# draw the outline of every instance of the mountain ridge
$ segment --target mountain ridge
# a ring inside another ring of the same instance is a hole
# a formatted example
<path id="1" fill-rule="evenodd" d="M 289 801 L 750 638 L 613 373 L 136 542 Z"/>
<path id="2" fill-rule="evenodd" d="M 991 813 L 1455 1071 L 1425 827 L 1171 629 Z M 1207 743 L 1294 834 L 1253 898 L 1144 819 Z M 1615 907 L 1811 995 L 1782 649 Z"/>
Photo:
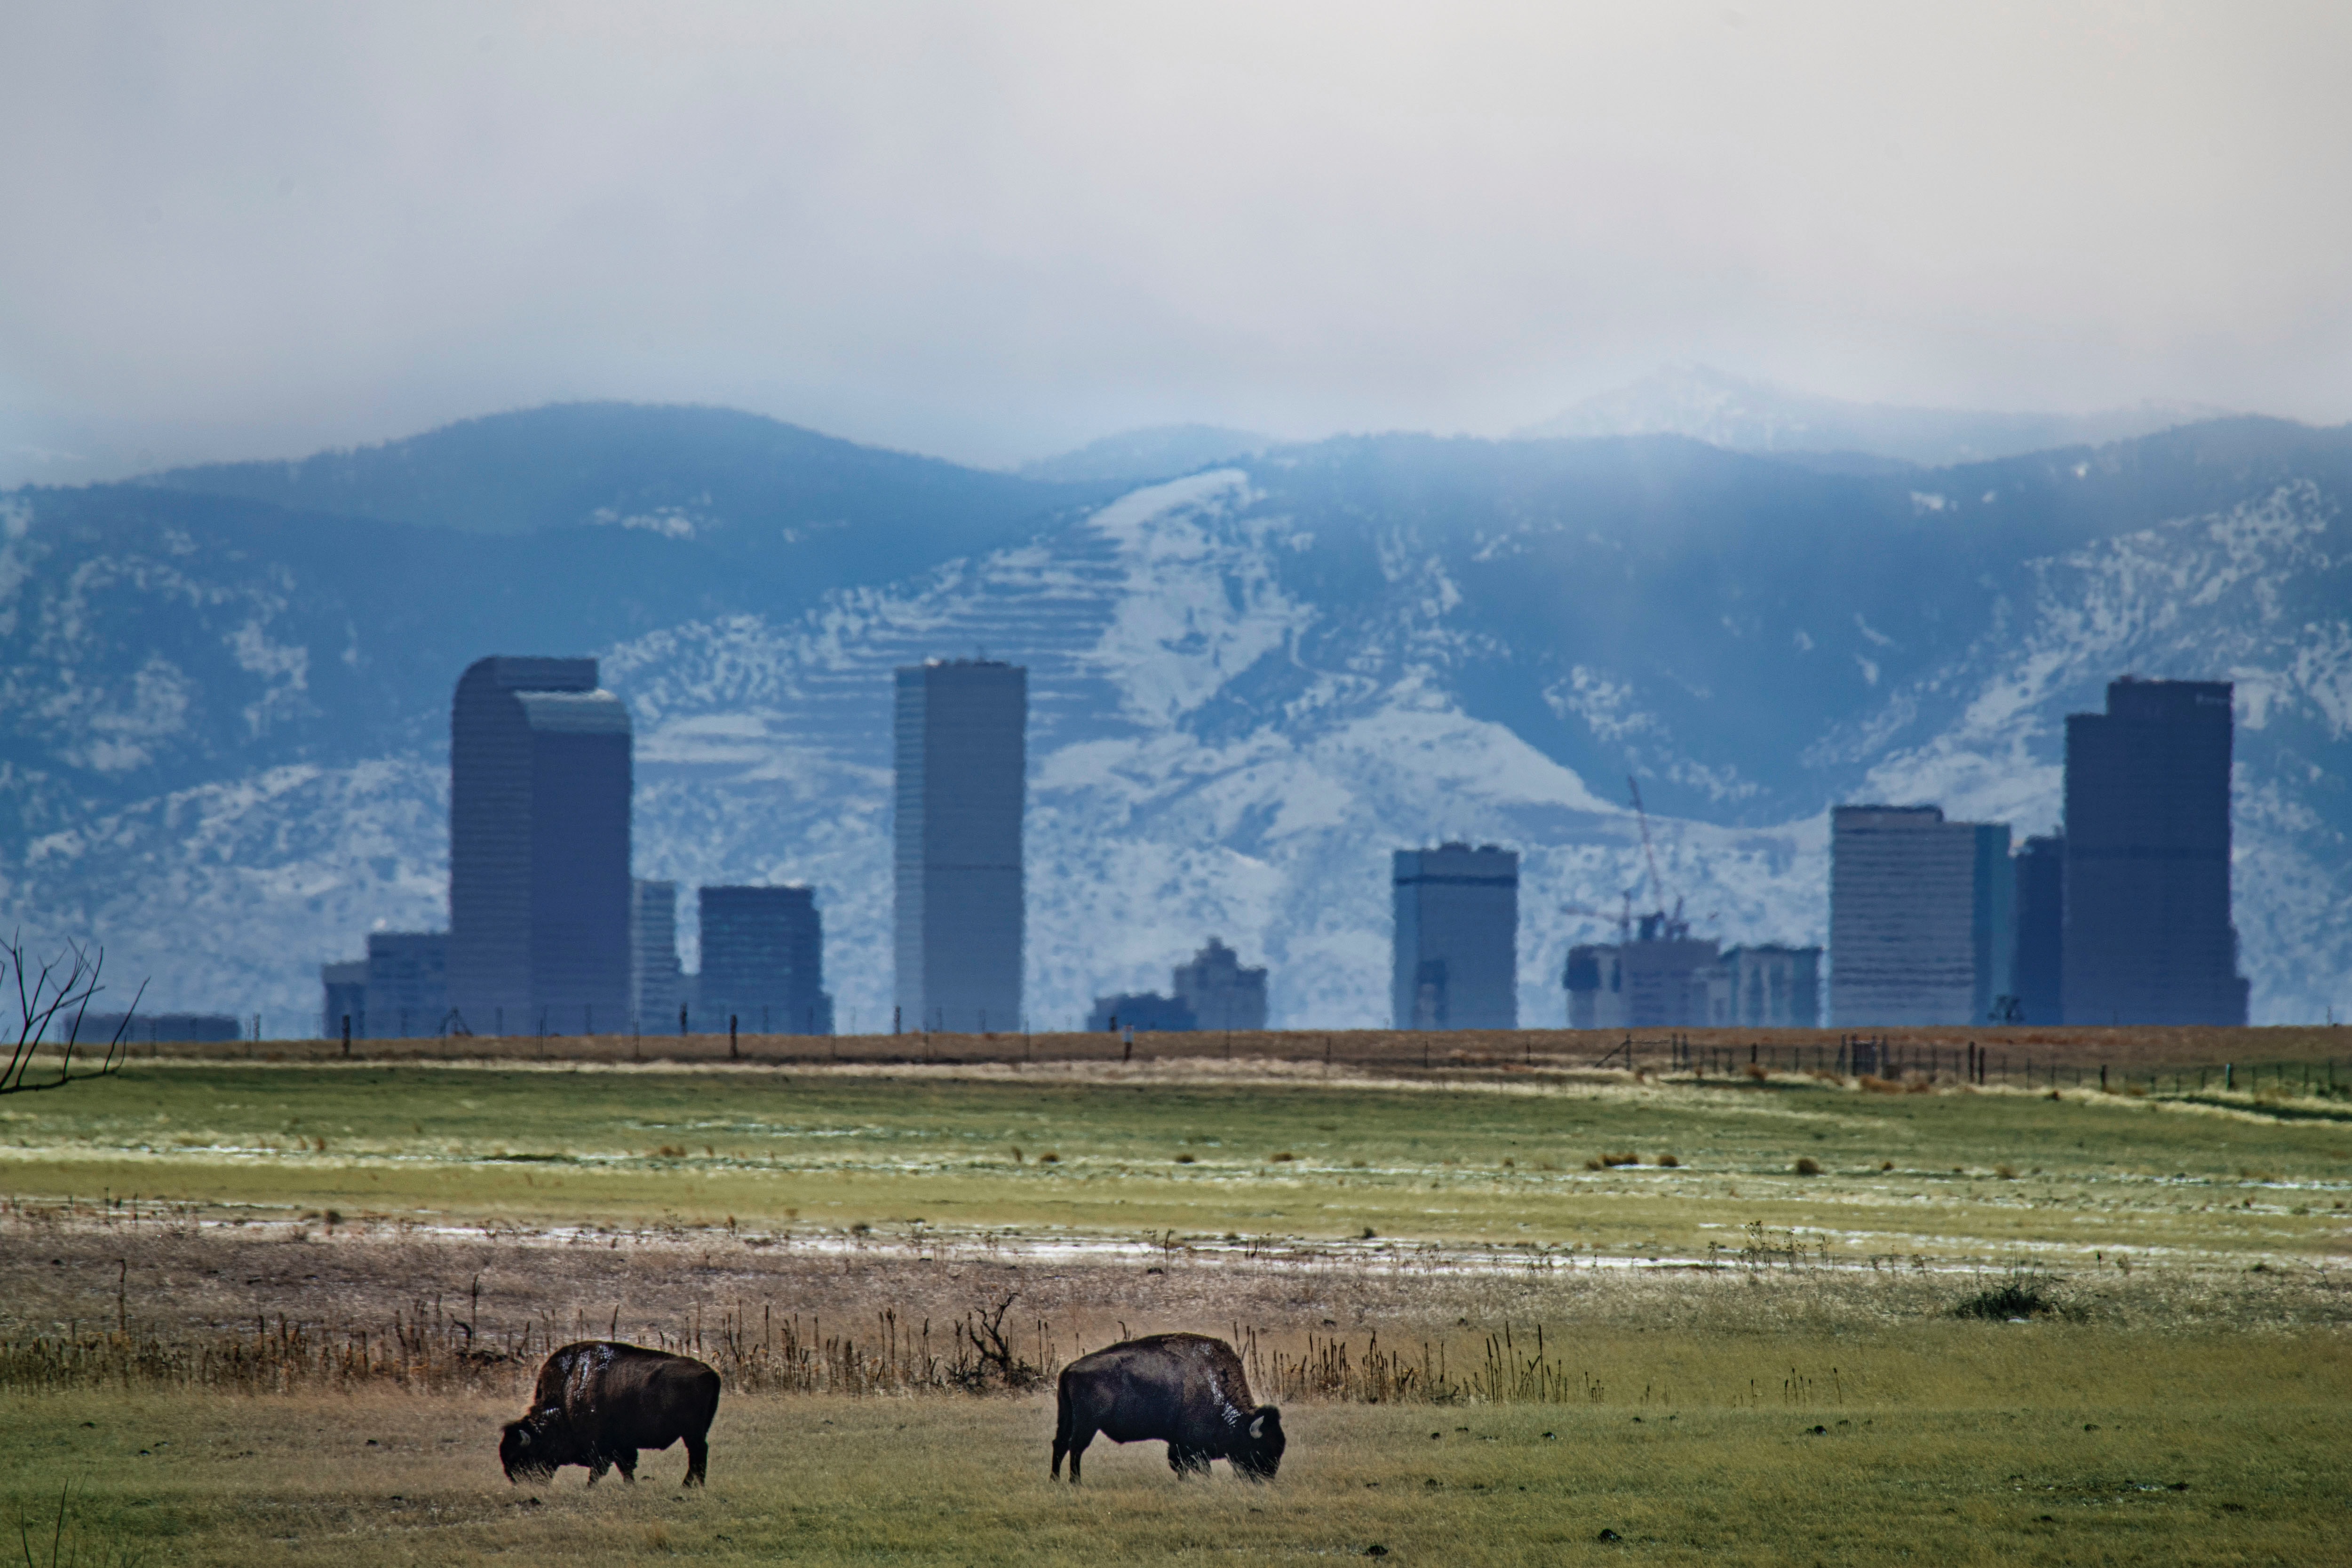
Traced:
<path id="1" fill-rule="evenodd" d="M 690 534 L 586 523 L 498 535 L 354 519 L 149 486 L 19 492 L 0 500 L 0 707 L 6 710 L 0 913 L 31 931 L 101 937 L 173 1005 L 299 1017 L 322 959 L 349 955 L 368 929 L 437 924 L 446 857 L 446 700 L 458 670 L 485 651 L 594 652 L 638 720 L 638 871 L 693 881 L 808 880 L 820 887 L 844 1026 L 887 1006 L 888 671 L 898 662 L 978 647 L 1032 665 L 1033 998 L 1041 1026 L 1080 1016 L 1092 994 L 1152 986 L 1213 930 L 1275 969 L 1276 1017 L 1293 1023 L 1378 1022 L 1385 984 L 1385 851 L 1455 836 L 1523 847 L 1522 1018 L 1553 1019 L 1564 944 L 1601 931 L 1559 906 L 1609 907 L 1641 879 L 1639 841 L 1613 780 L 1640 775 L 1667 878 L 1727 940 L 1818 940 L 1825 921 L 1826 805 L 1857 794 L 1940 792 L 1954 813 L 2002 810 L 2026 831 L 2053 821 L 2062 721 L 2126 668 L 2241 682 L 2241 905 L 2263 1017 L 2316 1016 L 2352 973 L 2340 888 L 2352 863 L 2352 635 L 2342 502 L 2352 490 L 2352 433 L 2244 419 L 1920 475 L 1834 475 L 1670 437 L 1517 444 L 1392 435 L 1285 447 L 1177 480 L 989 522 L 873 530 L 886 566 L 816 555 L 726 512 Z"/>
<path id="2" fill-rule="evenodd" d="M 2079 446 L 2097 446 L 2231 416 L 2231 411 L 2200 405 L 2147 402 L 2138 405 L 2078 415 L 1940 408 L 1868 403 L 1834 398 L 1686 363 L 1668 366 L 1626 385 L 1593 395 L 1549 418 L 1514 432 L 1515 438 L 1536 439 L 1653 433 L 1680 434 L 1732 449 L 1906 462 L 1932 468 Z"/>

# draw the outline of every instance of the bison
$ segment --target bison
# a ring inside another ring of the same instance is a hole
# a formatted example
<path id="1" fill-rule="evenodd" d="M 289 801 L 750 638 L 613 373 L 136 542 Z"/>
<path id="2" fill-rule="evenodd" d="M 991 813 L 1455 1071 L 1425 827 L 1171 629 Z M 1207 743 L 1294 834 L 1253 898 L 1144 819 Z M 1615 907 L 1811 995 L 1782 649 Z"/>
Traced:
<path id="1" fill-rule="evenodd" d="M 1225 1458 L 1238 1473 L 1259 1482 L 1276 1476 L 1286 1444 L 1277 1409 L 1271 1405 L 1253 1407 L 1244 1364 L 1229 1344 L 1208 1336 L 1174 1332 L 1128 1341 L 1086 1355 L 1065 1368 L 1060 1376 L 1051 1473 L 1057 1480 L 1066 1453 L 1072 1484 L 1080 1479 L 1080 1458 L 1097 1432 L 1118 1443 L 1163 1439 L 1170 1467 L 1180 1477 L 1207 1470 L 1212 1460 Z"/>
<path id="2" fill-rule="evenodd" d="M 582 1342 L 554 1351 L 541 1367 L 530 1407 L 523 1418 L 504 1426 L 499 1447 L 500 1462 L 510 1483 L 520 1478 L 546 1479 L 565 1464 L 587 1467 L 591 1487 L 612 1467 L 632 1484 L 639 1449 L 664 1449 L 682 1438 L 688 1460 L 684 1486 L 706 1482 L 707 1435 L 717 1408 L 721 1381 L 712 1367 L 690 1358 L 614 1342 Z"/>

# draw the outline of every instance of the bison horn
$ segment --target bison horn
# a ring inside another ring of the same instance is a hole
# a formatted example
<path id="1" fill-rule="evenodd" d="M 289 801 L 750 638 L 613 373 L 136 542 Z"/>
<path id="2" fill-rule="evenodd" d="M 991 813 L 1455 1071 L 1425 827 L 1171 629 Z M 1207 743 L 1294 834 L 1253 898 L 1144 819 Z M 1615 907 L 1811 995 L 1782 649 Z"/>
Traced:
<path id="1" fill-rule="evenodd" d="M 1254 1440 L 1262 1439 L 1264 1436 L 1265 1417 L 1262 1414 L 1254 1418 L 1248 1429 L 1249 1436 Z"/>

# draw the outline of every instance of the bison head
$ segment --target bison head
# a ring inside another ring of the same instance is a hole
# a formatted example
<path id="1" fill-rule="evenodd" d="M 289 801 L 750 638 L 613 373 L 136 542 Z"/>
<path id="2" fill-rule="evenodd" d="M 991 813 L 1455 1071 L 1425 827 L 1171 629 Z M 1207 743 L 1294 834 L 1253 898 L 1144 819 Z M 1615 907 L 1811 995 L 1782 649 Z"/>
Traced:
<path id="1" fill-rule="evenodd" d="M 550 1431 L 526 1419 L 507 1424 L 503 1428 L 499 1452 L 502 1468 L 510 1483 L 522 1479 L 543 1480 L 552 1476 L 566 1459 L 565 1446 Z"/>
<path id="2" fill-rule="evenodd" d="M 1286 1447 L 1286 1439 L 1276 1405 L 1260 1405 L 1250 1418 L 1244 1439 L 1230 1457 L 1234 1468 L 1254 1480 L 1265 1480 L 1276 1477 Z"/>

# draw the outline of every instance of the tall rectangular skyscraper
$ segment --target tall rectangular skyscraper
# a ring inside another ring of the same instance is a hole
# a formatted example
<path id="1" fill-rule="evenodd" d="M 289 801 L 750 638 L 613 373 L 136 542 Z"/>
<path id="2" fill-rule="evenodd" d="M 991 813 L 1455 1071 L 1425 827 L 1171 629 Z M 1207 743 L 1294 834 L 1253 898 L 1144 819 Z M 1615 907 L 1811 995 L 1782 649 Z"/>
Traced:
<path id="1" fill-rule="evenodd" d="M 1990 1020 L 2000 1007 L 2000 999 L 2011 994 L 2015 939 L 2015 879 L 2011 849 L 2011 833 L 2008 824 L 1976 824 L 1972 903 L 1972 943 L 1974 978 L 1969 1023 Z"/>
<path id="2" fill-rule="evenodd" d="M 2063 934 L 2063 838 L 2053 836 L 2027 837 L 2014 858 L 2014 954 L 2011 978 L 2020 1022 L 2037 1025 L 2063 1024 L 2062 983 Z"/>
<path id="3" fill-rule="evenodd" d="M 727 1017 L 734 1016 L 743 1030 L 772 1034 L 829 1035 L 833 1032 L 831 998 L 823 988 L 823 942 L 821 916 L 806 886 L 705 886 L 698 890 L 701 962 L 698 997 L 712 1029 L 723 1027 Z"/>
<path id="4" fill-rule="evenodd" d="M 677 942 L 677 883 L 670 880 L 636 879 L 632 881 L 630 915 L 631 984 L 630 1014 L 633 1026 L 652 1032 L 665 1032 L 677 1026 L 681 997 L 681 972 Z"/>
<path id="5" fill-rule="evenodd" d="M 1394 944 L 1392 964 L 1392 1019 L 1399 1029 L 1511 1029 L 1517 1027 L 1517 906 L 1518 856 L 1496 847 L 1448 843 L 1436 848 L 1393 852 Z"/>
<path id="6" fill-rule="evenodd" d="M 2231 899 L 2232 687 L 2230 683 L 2126 679 L 2108 686 L 2106 712 L 2067 718 L 2062 989 L 2065 1022 L 2075 1025 L 2240 1025 L 2247 1019 L 2247 984 L 2239 973 Z"/>
<path id="7" fill-rule="evenodd" d="M 1023 1027 L 1024 921 L 1023 821 L 1025 800 L 1026 669 L 1001 662 L 957 660 L 899 668 L 896 676 L 895 949 L 897 1001 L 902 1027 L 953 1031 L 1014 1030 Z"/>
<path id="8" fill-rule="evenodd" d="M 1842 805 L 1832 811 L 1831 890 L 1831 1012 L 1837 1026 L 1964 1024 L 1970 1021 L 1979 987 L 1979 825 L 1947 822 L 1939 806 Z"/>
<path id="9" fill-rule="evenodd" d="M 632 734 L 627 710 L 614 694 L 598 689 L 594 659 L 491 657 L 470 666 L 458 683 L 453 706 L 448 1000 L 465 1026 L 477 1034 L 571 1034 L 626 1029 L 629 1024 Z"/>

